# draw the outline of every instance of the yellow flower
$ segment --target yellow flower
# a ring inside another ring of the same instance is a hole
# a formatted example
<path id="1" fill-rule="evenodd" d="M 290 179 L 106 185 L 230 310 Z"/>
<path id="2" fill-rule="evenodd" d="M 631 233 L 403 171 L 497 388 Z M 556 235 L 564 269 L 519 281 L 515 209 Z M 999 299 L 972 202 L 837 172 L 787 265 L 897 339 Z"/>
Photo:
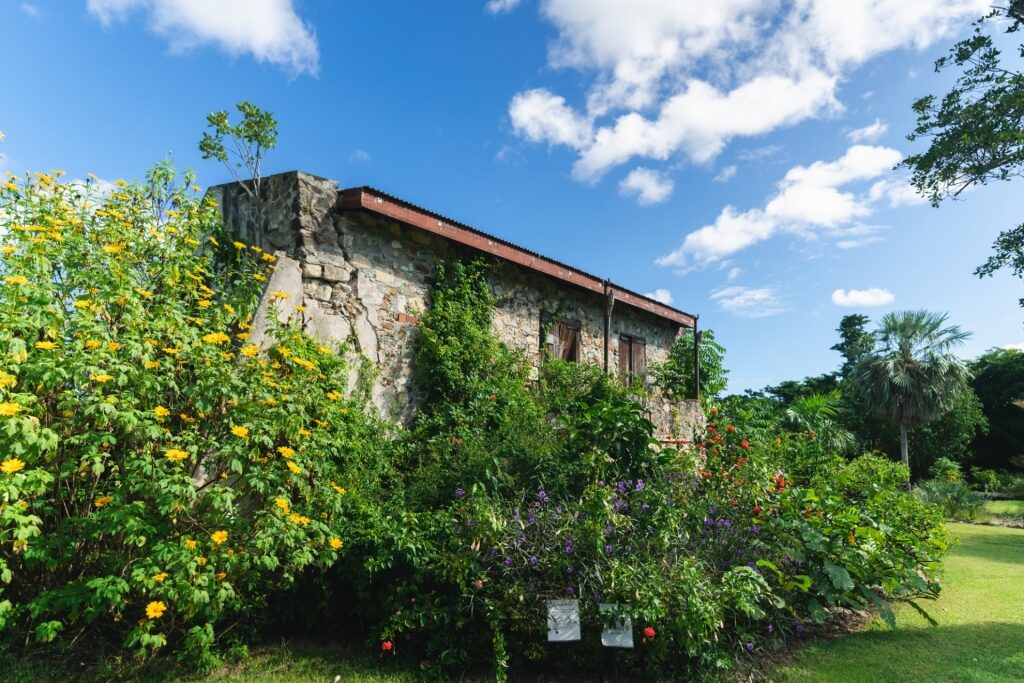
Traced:
<path id="1" fill-rule="evenodd" d="M 160 366 L 159 362 L 155 361 L 147 361 L 145 362 L 144 363 L 144 367 L 148 369 L 154 369 Z"/>
<path id="2" fill-rule="evenodd" d="M 127 247 L 126 243 L 116 243 L 112 244 L 103 246 L 103 252 L 110 254 L 116 254 L 124 251 Z"/>
<path id="3" fill-rule="evenodd" d="M 331 400 L 337 400 L 342 398 L 342 394 L 336 391 L 331 391 L 326 394 L 327 398 Z"/>
<path id="4" fill-rule="evenodd" d="M 208 236 L 208 241 L 215 246 L 218 247 L 220 246 L 218 242 L 214 237 L 210 236 L 209 238 Z"/>
<path id="5" fill-rule="evenodd" d="M 0 389 L 15 386 L 17 380 L 15 376 L 2 371 L 0 371 Z"/>
<path id="6" fill-rule="evenodd" d="M 183 450 L 174 448 L 170 448 L 165 453 L 165 457 L 173 462 L 178 462 L 187 458 L 190 456 L 190 452 Z"/>
<path id="7" fill-rule="evenodd" d="M 293 362 L 307 370 L 312 371 L 316 367 L 314 363 L 305 359 L 300 358 L 296 357 L 297 358 L 293 358 Z"/>
<path id="8" fill-rule="evenodd" d="M 156 619 L 162 616 L 166 609 L 166 605 L 161 601 L 150 601 L 146 607 L 146 616 L 150 619 Z"/>
<path id="9" fill-rule="evenodd" d="M 290 509 L 288 500 L 282 497 L 277 497 L 274 502 L 277 507 L 282 510 L 283 513 L 288 514 Z"/>
<path id="10" fill-rule="evenodd" d="M 299 306 L 295 306 L 294 310 L 299 312 L 303 312 L 307 311 L 307 307 L 303 305 L 297 305 Z"/>
<path id="11" fill-rule="evenodd" d="M 312 432 L 309 430 L 305 428 L 300 428 L 299 431 L 300 436 L 306 437 L 311 436 Z"/>
<path id="12" fill-rule="evenodd" d="M 225 579 L 227 575 L 226 572 L 222 571 L 215 574 L 215 576 L 216 580 L 220 581 Z"/>
<path id="13" fill-rule="evenodd" d="M 239 250 L 245 249 L 247 245 L 239 241 L 232 242 L 234 247 Z"/>
<path id="14" fill-rule="evenodd" d="M 248 357 L 254 357 L 259 353 L 259 348 L 255 345 L 248 345 L 241 348 L 240 351 L 241 354 Z"/>
<path id="15" fill-rule="evenodd" d="M 161 350 L 166 353 L 172 355 L 176 354 L 180 352 L 180 347 L 163 347 Z"/>
<path id="16" fill-rule="evenodd" d="M 207 558 L 204 557 L 206 556 L 200 556 L 198 557 L 197 558 L 197 563 L 201 566 L 205 565 L 207 562 Z"/>
<path id="17" fill-rule="evenodd" d="M 266 280 L 267 278 L 263 274 L 259 273 L 256 273 L 252 275 L 253 279 L 261 282 Z"/>
<path id="18" fill-rule="evenodd" d="M 81 300 L 76 300 L 73 304 L 75 308 L 79 310 L 84 309 L 90 306 L 92 302 L 87 299 L 79 299 Z"/>
<path id="19" fill-rule="evenodd" d="M 106 344 L 109 351 L 116 351 L 121 348 L 121 344 L 115 341 L 111 341 Z"/>
<path id="20" fill-rule="evenodd" d="M 332 549 L 337 550 L 341 548 L 344 544 L 342 540 L 336 537 L 330 539 L 330 545 Z"/>
<path id="21" fill-rule="evenodd" d="M 137 287 L 133 289 L 136 293 L 145 298 L 151 298 L 153 295 L 153 293 Z"/>
<path id="22" fill-rule="evenodd" d="M 293 512 L 290 516 L 290 520 L 295 524 L 304 526 L 310 523 L 310 518 L 294 513 Z"/>
<path id="23" fill-rule="evenodd" d="M 240 438 L 247 439 L 249 435 L 249 430 L 246 426 L 234 425 L 231 428 L 231 433 L 236 436 Z"/>
<path id="24" fill-rule="evenodd" d="M 114 379 L 114 377 L 108 374 L 98 374 L 92 376 L 90 379 L 98 383 L 105 383 L 110 381 Z"/>
<path id="25" fill-rule="evenodd" d="M 35 348 L 42 350 L 51 350 L 55 349 L 57 345 L 51 341 L 40 341 L 35 343 Z"/>
<path id="26" fill-rule="evenodd" d="M 209 300 L 203 299 L 205 300 L 201 300 L 196 304 L 199 306 L 204 308 L 208 308 L 212 306 L 212 302 Z"/>
<path id="27" fill-rule="evenodd" d="M 95 349 L 101 347 L 101 342 L 97 340 L 87 340 L 84 344 L 86 348 L 91 349 Z"/>
<path id="28" fill-rule="evenodd" d="M 152 577 L 154 581 L 158 583 L 162 583 L 169 575 L 165 572 L 160 572 Z"/>
<path id="29" fill-rule="evenodd" d="M 185 539 L 184 541 L 184 545 L 189 549 L 195 549 L 197 543 L 195 540 L 191 539 Z"/>
<path id="30" fill-rule="evenodd" d="M 157 406 L 152 410 L 157 417 L 162 418 L 169 416 L 170 412 L 168 409 L 162 406 Z"/>
<path id="31" fill-rule="evenodd" d="M 230 337 L 222 332 L 214 332 L 206 335 L 202 338 L 204 342 L 212 344 L 221 344 L 230 342 Z"/>
<path id="32" fill-rule="evenodd" d="M 265 253 L 260 257 L 265 261 L 272 262 L 276 260 L 276 256 L 270 253 Z"/>
<path id="33" fill-rule="evenodd" d="M 0 253 L 7 255 L 14 253 L 17 249 L 17 247 L 10 245 L 6 245 L 0 248 Z"/>
<path id="34" fill-rule="evenodd" d="M 340 486 L 333 482 L 331 482 L 331 486 L 334 491 L 340 495 L 345 495 L 346 489 Z"/>
<path id="35" fill-rule="evenodd" d="M 210 538 L 212 542 L 216 545 L 220 545 L 227 541 L 228 537 L 228 532 L 223 530 L 218 530 L 211 534 Z"/>
<path id="36" fill-rule="evenodd" d="M 18 186 L 6 180 L 3 184 L 4 187 L 11 191 L 16 191 L 19 189 Z"/>
<path id="37" fill-rule="evenodd" d="M 302 470 L 299 466 L 289 459 L 286 464 L 289 470 L 295 474 L 301 474 Z"/>
<path id="38" fill-rule="evenodd" d="M 108 504 L 113 501 L 112 496 L 99 496 L 94 501 L 94 506 L 97 508 L 102 508 Z"/>
<path id="39" fill-rule="evenodd" d="M 0 471 L 6 474 L 13 474 L 21 470 L 25 467 L 25 463 L 17 458 L 9 458 L 0 463 Z"/>
<path id="40" fill-rule="evenodd" d="M 276 449 L 283 457 L 287 458 L 291 458 L 294 454 L 294 449 L 287 446 L 281 446 Z"/>
<path id="41" fill-rule="evenodd" d="M 280 299 L 285 300 L 290 298 L 289 294 L 281 290 L 274 290 L 269 293 L 272 297 Z"/>
<path id="42" fill-rule="evenodd" d="M 9 416 L 13 416 L 21 412 L 24 409 L 19 405 L 12 402 L 2 402 L 0 405 L 0 416 L 6 417 Z M 6 376 L 10 378 L 10 375 Z"/>

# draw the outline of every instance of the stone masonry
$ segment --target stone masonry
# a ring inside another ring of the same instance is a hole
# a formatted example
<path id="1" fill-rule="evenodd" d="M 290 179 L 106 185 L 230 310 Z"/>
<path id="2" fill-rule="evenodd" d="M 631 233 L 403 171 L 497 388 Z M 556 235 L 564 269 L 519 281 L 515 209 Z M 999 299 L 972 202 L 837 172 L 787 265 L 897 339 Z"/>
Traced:
<path id="1" fill-rule="evenodd" d="M 282 317 L 301 314 L 307 332 L 329 343 L 348 342 L 352 351 L 366 357 L 380 368 L 371 398 L 385 417 L 407 424 L 417 407 L 418 394 L 412 368 L 419 314 L 428 308 L 431 279 L 437 261 L 474 257 L 480 254 L 472 248 L 370 210 L 342 208 L 337 182 L 303 173 L 292 172 L 263 178 L 262 220 L 257 220 L 255 204 L 236 183 L 210 189 L 222 210 L 226 223 L 244 240 L 278 256 L 277 267 L 266 289 L 287 291 L 289 298 L 276 304 Z M 508 346 L 521 349 L 536 367 L 541 358 L 541 316 L 550 314 L 579 323 L 579 362 L 604 364 L 604 297 L 516 263 L 501 260 L 491 272 L 490 284 L 496 299 L 493 331 Z M 608 370 L 617 372 L 620 332 L 645 339 L 647 364 L 665 361 L 669 347 L 683 327 L 677 322 L 619 301 L 614 304 L 610 321 Z M 685 435 L 704 418 L 696 401 L 670 402 L 654 390 L 645 407 L 660 436 Z M 266 295 L 257 316 L 255 335 L 259 336 L 268 304 Z"/>

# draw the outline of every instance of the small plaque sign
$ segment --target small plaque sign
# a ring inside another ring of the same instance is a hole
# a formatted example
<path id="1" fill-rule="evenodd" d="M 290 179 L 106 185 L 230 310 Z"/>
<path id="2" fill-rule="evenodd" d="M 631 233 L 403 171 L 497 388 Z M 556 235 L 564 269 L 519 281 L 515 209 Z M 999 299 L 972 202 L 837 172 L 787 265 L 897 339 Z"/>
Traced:
<path id="1" fill-rule="evenodd" d="M 618 604 L 600 603 L 599 610 L 606 620 L 601 637 L 602 645 L 607 647 L 628 648 L 634 648 L 632 620 L 630 616 L 622 614 L 623 606 Z"/>
<path id="2" fill-rule="evenodd" d="M 579 606 L 578 600 L 551 600 L 547 602 L 549 632 L 548 637 L 548 642 L 560 642 L 579 641 L 581 637 Z"/>

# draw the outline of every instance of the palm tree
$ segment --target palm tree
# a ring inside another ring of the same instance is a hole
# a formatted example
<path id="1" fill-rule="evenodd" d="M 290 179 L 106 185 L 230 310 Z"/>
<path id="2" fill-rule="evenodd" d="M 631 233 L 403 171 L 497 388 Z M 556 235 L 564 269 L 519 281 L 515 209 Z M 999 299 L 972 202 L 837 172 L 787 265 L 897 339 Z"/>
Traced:
<path id="1" fill-rule="evenodd" d="M 818 446 L 819 454 L 844 454 L 850 451 L 855 444 L 855 436 L 837 421 L 838 409 L 841 399 L 841 393 L 834 389 L 825 394 L 817 393 L 796 400 L 784 412 L 784 421 L 787 427 L 796 431 L 806 432 L 813 436 Z"/>
<path id="2" fill-rule="evenodd" d="M 970 335 L 955 325 L 944 328 L 948 315 L 921 310 L 894 312 L 884 315 L 875 334 L 875 347 L 872 353 L 858 363 L 852 377 L 854 386 L 864 399 L 867 406 L 880 417 L 887 419 L 899 427 L 902 462 L 909 467 L 907 429 L 924 425 L 949 408 L 958 394 L 966 388 L 970 373 L 965 364 L 952 353 L 953 348 L 963 343 Z"/>

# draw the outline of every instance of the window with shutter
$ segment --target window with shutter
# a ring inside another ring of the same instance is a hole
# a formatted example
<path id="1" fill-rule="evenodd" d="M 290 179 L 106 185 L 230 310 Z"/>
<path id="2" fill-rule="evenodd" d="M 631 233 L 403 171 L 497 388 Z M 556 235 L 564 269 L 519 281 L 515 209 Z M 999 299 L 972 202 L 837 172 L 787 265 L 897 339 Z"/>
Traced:
<path id="1" fill-rule="evenodd" d="M 645 339 L 622 333 L 619 340 L 619 369 L 620 377 L 623 383 L 629 384 L 636 379 L 644 379 L 646 372 L 646 344 Z"/>
<path id="2" fill-rule="evenodd" d="M 568 320 L 557 320 L 542 316 L 541 330 L 544 335 L 541 340 L 542 348 L 545 348 L 551 358 L 575 362 L 579 361 L 580 331 L 580 322 Z"/>

